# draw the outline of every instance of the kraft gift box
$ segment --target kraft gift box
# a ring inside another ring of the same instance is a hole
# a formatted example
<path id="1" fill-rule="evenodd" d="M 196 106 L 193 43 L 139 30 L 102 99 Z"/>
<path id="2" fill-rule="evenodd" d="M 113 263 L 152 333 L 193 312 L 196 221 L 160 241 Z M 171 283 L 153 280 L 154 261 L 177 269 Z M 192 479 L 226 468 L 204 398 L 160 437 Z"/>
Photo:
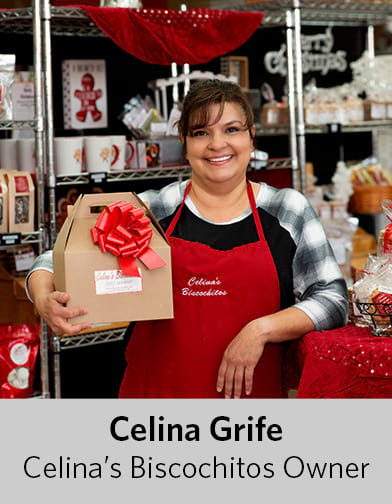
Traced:
<path id="1" fill-rule="evenodd" d="M 153 215 L 134 193 L 102 193 L 81 195 L 73 207 L 69 207 L 69 214 L 58 235 L 53 252 L 55 289 L 69 293 L 70 297 L 69 307 L 87 307 L 88 314 L 73 319 L 75 323 L 81 322 L 100 323 L 163 319 L 173 318 L 172 286 L 170 248 L 164 234 Z M 97 216 L 109 205 L 119 201 L 131 204 L 137 208 L 141 208 L 151 221 L 152 235 L 150 246 L 166 264 L 156 269 L 148 269 L 140 260 L 136 259 L 141 278 L 123 275 L 120 269 L 118 257 L 108 251 L 102 252 L 99 246 L 94 244 L 91 234 L 91 230 L 97 222 Z"/>

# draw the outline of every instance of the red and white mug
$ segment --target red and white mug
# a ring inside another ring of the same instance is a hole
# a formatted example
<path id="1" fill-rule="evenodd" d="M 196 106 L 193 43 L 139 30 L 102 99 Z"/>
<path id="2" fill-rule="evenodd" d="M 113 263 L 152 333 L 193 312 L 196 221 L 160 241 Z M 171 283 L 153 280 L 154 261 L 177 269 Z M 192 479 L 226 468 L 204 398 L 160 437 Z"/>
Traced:
<path id="1" fill-rule="evenodd" d="M 136 159 L 136 151 L 135 147 L 131 141 L 127 141 L 125 135 L 115 135 L 110 137 L 112 146 L 111 155 L 111 171 L 121 171 L 128 168 L 137 167 L 137 161 L 134 167 L 132 162 Z"/>

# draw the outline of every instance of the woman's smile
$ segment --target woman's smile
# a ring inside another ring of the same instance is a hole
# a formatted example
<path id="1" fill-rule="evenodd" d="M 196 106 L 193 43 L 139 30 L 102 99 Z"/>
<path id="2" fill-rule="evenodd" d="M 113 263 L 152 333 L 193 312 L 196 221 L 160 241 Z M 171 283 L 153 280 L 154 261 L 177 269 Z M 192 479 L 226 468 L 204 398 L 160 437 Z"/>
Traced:
<path id="1" fill-rule="evenodd" d="M 217 165 L 225 164 L 226 162 L 231 160 L 234 157 L 231 155 L 225 155 L 223 156 L 211 158 L 207 158 L 207 161 L 212 164 Z"/>

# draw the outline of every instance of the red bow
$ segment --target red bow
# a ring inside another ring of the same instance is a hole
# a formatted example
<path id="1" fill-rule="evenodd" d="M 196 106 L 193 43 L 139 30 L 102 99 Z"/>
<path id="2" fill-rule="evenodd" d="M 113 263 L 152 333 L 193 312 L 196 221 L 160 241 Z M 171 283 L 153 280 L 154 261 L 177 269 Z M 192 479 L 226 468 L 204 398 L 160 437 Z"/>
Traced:
<path id="1" fill-rule="evenodd" d="M 102 252 L 109 251 L 118 257 L 120 267 L 123 275 L 137 277 L 141 276 L 136 262 L 136 258 L 140 259 L 148 269 L 154 269 L 167 265 L 160 256 L 149 247 L 153 231 L 150 225 L 150 219 L 144 216 L 144 210 L 135 207 L 130 203 L 125 203 L 120 201 L 108 205 L 98 218 L 96 224 L 91 230 L 92 237 L 94 244 L 99 245 Z"/>

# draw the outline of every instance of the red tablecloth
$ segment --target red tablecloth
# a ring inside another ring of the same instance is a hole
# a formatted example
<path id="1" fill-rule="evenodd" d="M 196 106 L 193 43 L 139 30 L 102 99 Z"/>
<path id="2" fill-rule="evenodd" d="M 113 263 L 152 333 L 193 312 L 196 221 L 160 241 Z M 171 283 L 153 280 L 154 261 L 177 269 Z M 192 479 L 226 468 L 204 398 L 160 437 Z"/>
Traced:
<path id="1" fill-rule="evenodd" d="M 295 386 L 295 377 L 299 377 L 297 398 L 392 398 L 392 337 L 373 337 L 368 328 L 361 328 L 350 325 L 335 330 L 309 333 L 290 347 L 288 356 L 287 383 L 289 387 Z"/>

